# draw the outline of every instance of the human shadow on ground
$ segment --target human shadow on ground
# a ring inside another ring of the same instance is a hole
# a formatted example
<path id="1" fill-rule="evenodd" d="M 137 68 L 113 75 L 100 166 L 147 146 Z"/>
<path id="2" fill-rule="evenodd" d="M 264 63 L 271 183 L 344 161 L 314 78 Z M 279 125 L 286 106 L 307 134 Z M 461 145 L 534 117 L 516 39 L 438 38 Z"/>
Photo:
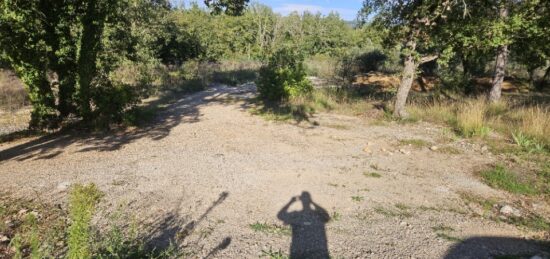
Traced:
<path id="1" fill-rule="evenodd" d="M 309 192 L 305 191 L 298 197 L 292 197 L 290 201 L 278 212 L 277 217 L 286 224 L 291 226 L 292 230 L 292 237 L 290 251 L 290 258 L 330 258 L 328 248 L 325 225 L 330 219 L 328 212 L 313 201 Z M 302 204 L 302 210 L 289 212 L 289 207 L 299 199 Z"/>
<path id="2" fill-rule="evenodd" d="M 537 255 L 541 258 L 547 258 L 544 256 L 550 256 L 550 241 L 539 241 L 516 238 L 500 237 L 472 237 L 454 245 L 448 250 L 444 258 L 446 259 L 489 258 L 531 258 Z"/>
<path id="3" fill-rule="evenodd" d="M 146 230 L 147 234 L 142 237 L 146 245 L 150 250 L 159 251 L 163 251 L 173 246 L 179 250 L 185 249 L 182 245 L 187 238 L 192 235 L 197 227 L 205 220 L 212 210 L 225 201 L 230 194 L 227 192 L 223 192 L 219 195 L 218 199 L 214 201 L 202 215 L 195 219 L 191 220 L 179 214 L 182 207 L 178 206 L 174 211 L 161 216 L 153 221 Z M 231 242 L 231 237 L 226 237 L 215 247 L 211 250 L 205 258 L 215 256 L 215 254 L 229 246 Z M 198 244 L 193 244 L 188 242 L 185 246 L 190 247 Z"/>
<path id="4" fill-rule="evenodd" d="M 0 162 L 13 159 L 20 161 L 31 159 L 51 159 L 63 153 L 68 146 L 77 145 L 81 147 L 77 152 L 98 151 L 112 151 L 117 150 L 130 143 L 142 138 L 148 138 L 154 140 L 160 140 L 168 136 L 173 128 L 182 123 L 194 123 L 200 121 L 201 115 L 199 109 L 201 105 L 205 104 L 210 96 L 215 96 L 221 89 L 213 87 L 201 92 L 183 97 L 171 95 L 149 103 L 142 108 L 145 110 L 151 110 L 155 111 L 154 117 L 149 121 L 133 129 L 121 129 L 98 133 L 86 132 L 79 129 L 67 129 L 56 133 L 45 135 L 23 143 L 0 151 Z"/>

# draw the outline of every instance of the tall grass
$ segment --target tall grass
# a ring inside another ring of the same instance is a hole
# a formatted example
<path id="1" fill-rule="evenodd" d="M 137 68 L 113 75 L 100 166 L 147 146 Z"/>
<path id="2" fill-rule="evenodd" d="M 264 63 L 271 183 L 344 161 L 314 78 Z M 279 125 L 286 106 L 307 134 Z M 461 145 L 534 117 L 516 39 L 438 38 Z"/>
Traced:
<path id="1" fill-rule="evenodd" d="M 530 107 L 524 106 L 517 106 L 504 100 L 498 103 L 492 104 L 487 103 L 484 98 L 475 98 L 452 102 L 413 103 L 409 108 L 411 115 L 426 121 L 446 123 L 453 127 L 457 132 L 466 137 L 479 136 L 485 136 L 490 130 L 494 130 L 508 136 L 510 140 L 514 139 L 512 136 L 520 134 L 534 143 L 547 149 L 550 148 L 550 111 L 547 107 L 535 106 Z"/>
<path id="2" fill-rule="evenodd" d="M 93 183 L 88 185 L 75 185 L 72 190 L 70 195 L 69 214 L 71 224 L 68 230 L 68 259 L 82 259 L 91 258 L 92 254 L 91 243 L 91 220 L 95 210 L 95 208 L 102 195 L 101 193 Z"/>

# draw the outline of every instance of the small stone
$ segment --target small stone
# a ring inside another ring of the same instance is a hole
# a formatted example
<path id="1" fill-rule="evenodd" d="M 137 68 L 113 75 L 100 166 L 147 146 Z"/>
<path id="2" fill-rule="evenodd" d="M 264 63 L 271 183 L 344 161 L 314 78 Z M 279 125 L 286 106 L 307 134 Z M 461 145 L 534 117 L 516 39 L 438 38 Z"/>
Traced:
<path id="1" fill-rule="evenodd" d="M 529 259 L 545 259 L 539 255 L 534 255 L 536 256 L 533 256 Z"/>
<path id="2" fill-rule="evenodd" d="M 431 145 L 430 150 L 435 151 L 439 150 L 438 149 L 438 147 L 436 146 L 432 146 Z"/>
<path id="3" fill-rule="evenodd" d="M 8 220 L 7 220 L 4 222 L 6 227 L 11 228 L 15 226 L 16 225 L 12 222 L 14 221 Z"/>
<path id="4" fill-rule="evenodd" d="M 399 152 L 403 153 L 401 154 L 409 155 L 410 153 L 410 152 L 403 149 L 400 149 Z"/>
<path id="5" fill-rule="evenodd" d="M 407 222 L 403 221 L 399 223 L 401 224 L 399 225 L 403 226 L 407 226 L 409 224 Z"/>
<path id="6" fill-rule="evenodd" d="M 57 189 L 60 191 L 64 191 L 68 189 L 70 185 L 70 182 L 62 182 L 57 185 Z"/>
<path id="7" fill-rule="evenodd" d="M 21 209 L 18 213 L 19 216 L 25 216 L 23 215 L 27 214 L 28 210 L 26 209 Z"/>
<path id="8" fill-rule="evenodd" d="M 481 153 L 486 153 L 488 151 L 488 147 L 485 145 L 484 144 L 481 148 Z"/>
<path id="9" fill-rule="evenodd" d="M 10 240 L 7 236 L 3 235 L 0 234 L 0 243 L 4 243 L 9 241 Z"/>
<path id="10" fill-rule="evenodd" d="M 502 214 L 508 216 L 513 216 L 517 217 L 521 216 L 521 215 L 520 211 L 516 209 L 509 205 L 505 205 L 501 207 L 500 212 Z"/>

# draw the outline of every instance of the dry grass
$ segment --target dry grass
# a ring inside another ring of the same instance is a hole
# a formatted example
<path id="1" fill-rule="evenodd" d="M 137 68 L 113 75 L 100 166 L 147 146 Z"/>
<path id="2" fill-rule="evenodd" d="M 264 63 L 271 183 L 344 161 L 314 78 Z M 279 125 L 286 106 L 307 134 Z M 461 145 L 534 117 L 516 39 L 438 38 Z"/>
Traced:
<path id="1" fill-rule="evenodd" d="M 409 109 L 412 116 L 426 121 L 447 123 L 453 127 L 457 132 L 466 137 L 479 136 L 483 136 L 487 134 L 489 130 L 493 130 L 502 133 L 511 138 L 513 134 L 521 133 L 536 142 L 544 145 L 550 148 L 550 111 L 547 107 L 537 106 L 516 106 L 504 100 L 498 103 L 492 104 L 487 103 L 484 98 L 476 98 L 453 102 L 416 103 L 411 105 Z"/>
<path id="2" fill-rule="evenodd" d="M 367 111 L 372 110 L 372 104 L 369 99 L 362 98 L 346 91 L 340 91 L 335 88 L 327 88 L 323 89 L 314 90 L 310 96 L 305 96 L 294 98 L 290 103 L 297 105 L 305 105 L 315 111 L 326 112 L 333 112 L 348 115 L 358 115 L 363 114 Z"/>
<path id="3" fill-rule="evenodd" d="M 475 99 L 459 105 L 456 116 L 457 116 L 456 123 L 457 130 L 459 130 L 461 134 L 468 137 L 477 136 L 484 136 L 490 131 L 486 124 L 486 117 L 487 105 L 485 101 L 481 99 Z"/>
<path id="4" fill-rule="evenodd" d="M 16 111 L 30 104 L 27 95 L 27 93 L 22 83 L 11 70 L 4 70 L 0 69 L 0 110 L 12 112 Z"/>

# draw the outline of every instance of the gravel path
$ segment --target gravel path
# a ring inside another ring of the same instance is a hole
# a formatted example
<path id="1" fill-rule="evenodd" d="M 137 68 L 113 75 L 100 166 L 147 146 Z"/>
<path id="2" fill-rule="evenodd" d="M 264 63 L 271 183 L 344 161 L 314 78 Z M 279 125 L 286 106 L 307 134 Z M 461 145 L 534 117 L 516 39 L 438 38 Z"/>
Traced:
<path id="1" fill-rule="evenodd" d="M 538 253 L 536 245 L 522 239 L 532 237 L 533 233 L 477 216 L 462 198 L 465 194 L 486 197 L 507 197 L 505 193 L 490 188 L 476 179 L 472 172 L 499 159 L 488 153 L 481 154 L 480 147 L 460 141 L 446 140 L 443 128 L 428 124 L 374 126 L 366 119 L 328 114 L 317 114 L 307 123 L 298 124 L 269 122 L 247 111 L 249 97 L 254 96 L 253 87 L 235 88 L 216 86 L 205 91 L 175 101 L 159 114 L 155 123 L 149 126 L 109 135 L 81 135 L 75 132 L 24 140 L 0 145 L 0 181 L 2 188 L 17 196 L 33 197 L 48 202 L 66 204 L 67 185 L 94 182 L 106 194 L 97 220 L 98 224 L 106 224 L 109 215 L 121 209 L 133 212 L 127 220 L 135 219 L 142 223 L 151 243 L 161 247 L 172 241 L 177 242 L 191 258 L 255 258 L 277 250 L 297 258 L 307 254 L 317 258 L 383 258 L 481 258 L 508 253 Z M 461 152 L 455 154 L 433 151 L 426 147 L 400 146 L 399 139 L 422 139 L 440 147 L 449 146 Z"/>

